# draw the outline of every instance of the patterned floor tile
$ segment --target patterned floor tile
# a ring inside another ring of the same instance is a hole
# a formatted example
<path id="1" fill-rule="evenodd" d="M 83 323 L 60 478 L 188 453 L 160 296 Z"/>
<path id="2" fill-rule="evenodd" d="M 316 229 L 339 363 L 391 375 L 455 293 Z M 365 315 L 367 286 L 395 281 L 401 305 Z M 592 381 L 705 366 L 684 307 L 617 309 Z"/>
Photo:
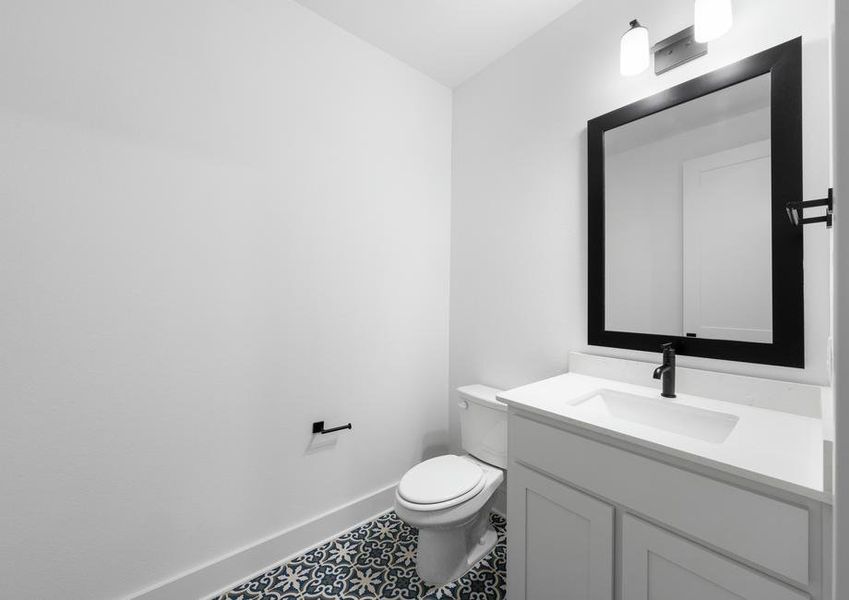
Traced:
<path id="1" fill-rule="evenodd" d="M 440 588 L 430 587 L 419 578 L 415 570 L 415 556 L 418 531 L 400 520 L 394 512 L 390 512 L 259 576 L 213 599 L 219 600 L 503 600 L 506 596 L 506 524 L 503 517 L 492 513 L 491 520 L 498 534 L 498 542 L 495 548 L 470 571 L 457 581 Z"/>

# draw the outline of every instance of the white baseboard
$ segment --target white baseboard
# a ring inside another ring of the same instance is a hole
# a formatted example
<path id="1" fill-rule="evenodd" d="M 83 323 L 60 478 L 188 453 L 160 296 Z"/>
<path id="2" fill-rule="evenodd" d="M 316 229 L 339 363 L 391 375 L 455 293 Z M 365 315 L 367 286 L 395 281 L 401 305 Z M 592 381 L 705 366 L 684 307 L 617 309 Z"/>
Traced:
<path id="1" fill-rule="evenodd" d="M 200 567 L 190 570 L 131 595 L 127 600 L 183 600 L 192 599 L 205 600 L 253 578 L 307 550 L 317 546 L 391 509 L 394 499 L 396 483 L 312 519 L 294 526 L 270 537 L 238 550 Z"/>

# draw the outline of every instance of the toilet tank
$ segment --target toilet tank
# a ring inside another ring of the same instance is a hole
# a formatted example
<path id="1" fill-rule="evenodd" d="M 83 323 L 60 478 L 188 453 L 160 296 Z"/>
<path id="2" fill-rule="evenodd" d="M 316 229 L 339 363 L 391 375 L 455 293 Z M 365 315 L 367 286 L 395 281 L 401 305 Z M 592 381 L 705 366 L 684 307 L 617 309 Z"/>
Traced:
<path id="1" fill-rule="evenodd" d="M 460 417 L 462 447 L 469 454 L 487 463 L 503 469 L 507 467 L 507 405 L 496 399 L 496 395 L 500 390 L 482 385 L 469 385 L 457 389 L 459 397 L 458 402 Z"/>

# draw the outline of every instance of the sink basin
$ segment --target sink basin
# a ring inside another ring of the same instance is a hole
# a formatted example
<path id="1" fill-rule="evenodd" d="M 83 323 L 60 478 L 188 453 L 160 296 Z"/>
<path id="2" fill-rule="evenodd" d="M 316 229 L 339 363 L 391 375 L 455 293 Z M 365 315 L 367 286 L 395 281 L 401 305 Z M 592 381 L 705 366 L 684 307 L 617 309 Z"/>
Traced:
<path id="1" fill-rule="evenodd" d="M 570 403 L 587 416 L 603 419 L 615 419 L 634 423 L 712 443 L 721 443 L 731 434 L 739 419 L 735 415 L 679 404 L 672 400 L 655 398 L 606 389 L 600 389 Z"/>

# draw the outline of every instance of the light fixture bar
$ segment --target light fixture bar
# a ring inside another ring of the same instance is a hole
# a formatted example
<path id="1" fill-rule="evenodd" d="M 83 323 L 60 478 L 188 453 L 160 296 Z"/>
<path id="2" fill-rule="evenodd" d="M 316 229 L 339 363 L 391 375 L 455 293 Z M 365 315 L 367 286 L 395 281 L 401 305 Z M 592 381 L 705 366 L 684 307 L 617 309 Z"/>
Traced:
<path id="1" fill-rule="evenodd" d="M 654 66 L 655 74 L 659 75 L 708 53 L 708 44 L 696 42 L 694 38 L 694 27 L 691 26 L 655 44 L 651 49 L 654 54 Z"/>

